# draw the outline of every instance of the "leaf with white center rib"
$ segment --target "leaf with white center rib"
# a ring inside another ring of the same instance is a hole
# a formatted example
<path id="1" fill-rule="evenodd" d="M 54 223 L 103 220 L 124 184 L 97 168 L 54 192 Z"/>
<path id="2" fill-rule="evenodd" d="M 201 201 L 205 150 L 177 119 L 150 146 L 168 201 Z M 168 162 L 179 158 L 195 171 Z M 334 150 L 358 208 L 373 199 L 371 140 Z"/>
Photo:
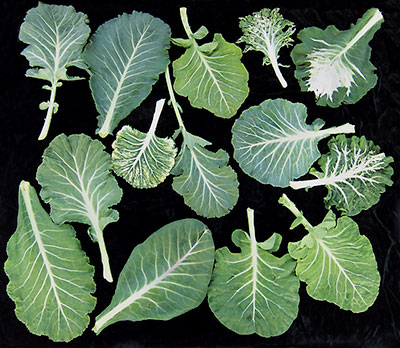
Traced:
<path id="1" fill-rule="evenodd" d="M 124 126 L 117 134 L 116 139 L 112 145 L 114 150 L 112 154 L 112 168 L 116 174 L 122 177 L 135 188 L 150 188 L 155 187 L 164 181 L 169 174 L 174 164 L 174 160 L 176 153 L 175 145 L 172 139 L 168 138 L 160 138 L 155 135 L 157 125 L 165 100 L 166 99 L 162 99 L 157 102 L 153 120 L 148 133 L 143 133 L 136 129 L 133 129 L 129 126 Z"/>
<path id="2" fill-rule="evenodd" d="M 53 113 L 57 113 L 58 105 L 55 101 L 56 89 L 62 85 L 62 81 L 70 81 L 82 79 L 78 77 L 67 76 L 67 67 L 74 67 L 85 69 L 88 67 L 83 63 L 82 52 L 84 46 L 89 36 L 90 30 L 89 26 L 86 24 L 88 20 L 86 15 L 76 11 L 72 6 L 52 5 L 43 4 L 39 2 L 38 6 L 29 10 L 20 29 L 19 35 L 19 39 L 23 42 L 30 45 L 24 49 L 22 53 L 27 59 L 32 68 L 27 70 L 26 76 L 41 79 L 50 82 L 50 86 L 46 85 L 43 88 L 51 91 L 49 100 L 40 104 L 40 110 L 47 110 L 46 119 L 39 137 L 39 141 L 43 139 L 47 136 Z"/>
<path id="3" fill-rule="evenodd" d="M 360 235 L 357 223 L 347 216 L 337 219 L 333 212 L 329 211 L 322 223 L 314 227 L 305 219 L 303 215 L 284 194 L 278 201 L 294 213 L 296 219 L 291 228 L 302 224 L 309 233 L 301 241 L 288 244 L 289 254 L 297 260 L 296 275 L 303 281 L 307 283 L 307 293 L 316 300 L 324 300 L 336 304 L 341 308 L 356 313 L 365 311 L 374 303 L 379 291 L 380 277 L 372 247 L 367 237 Z"/>
<path id="4" fill-rule="evenodd" d="M 318 118 L 310 125 L 306 125 L 307 111 L 305 105 L 298 103 L 292 103 L 284 99 L 269 99 L 258 105 L 245 110 L 235 122 L 232 131 L 233 135 L 232 142 L 234 149 L 234 157 L 244 172 L 262 183 L 280 187 L 288 187 L 290 181 L 307 173 L 311 166 L 320 156 L 318 148 L 318 142 L 334 133 L 354 133 L 354 126 L 348 124 L 323 130 L 324 121 Z"/>
<path id="5" fill-rule="evenodd" d="M 47 336 L 54 341 L 69 341 L 83 333 L 89 323 L 88 315 L 94 308 L 96 300 L 91 294 L 95 291 L 95 284 L 93 280 L 94 270 L 76 238 L 74 229 L 68 225 L 56 225 L 42 207 L 35 190 L 28 182 L 22 181 L 19 188 L 19 205 L 17 229 L 8 242 L 7 247 L 8 258 L 5 264 L 5 271 L 9 279 L 7 290 L 9 296 L 16 304 L 15 312 L 18 319 L 22 321 L 33 334 Z"/>
<path id="6" fill-rule="evenodd" d="M 326 186 L 328 190 L 328 194 L 325 198 L 325 204 L 328 209 L 334 206 L 346 215 L 352 216 L 356 215 L 362 211 L 368 209 L 379 201 L 381 194 L 386 190 L 386 185 L 391 186 L 393 183 L 391 177 L 393 173 L 393 169 L 390 165 L 393 161 L 392 156 L 386 156 L 372 141 L 368 141 L 363 137 L 359 138 L 355 136 L 347 138 L 343 134 L 331 139 L 328 144 L 330 152 L 321 156 L 318 164 L 323 172 L 319 172 L 313 168 L 309 172 L 318 178 L 316 179 L 290 182 L 290 186 L 295 189 L 306 188 L 310 188 L 318 186 Z"/>
<path id="7" fill-rule="evenodd" d="M 100 141 L 94 140 L 85 134 L 67 136 L 63 133 L 52 140 L 44 153 L 42 162 L 37 171 L 37 181 L 41 184 L 42 188 L 40 195 L 46 203 L 50 203 L 52 219 L 59 224 L 66 222 L 78 222 L 90 225 L 88 232 L 93 241 L 98 242 L 103 265 L 103 275 L 105 279 L 111 282 L 112 278 L 109 262 L 103 235 L 104 228 L 110 223 L 118 220 L 118 212 L 109 208 L 120 201 L 122 193 L 115 178 L 111 174 L 111 160 L 109 154 L 104 151 L 104 147 Z"/>
<path id="8" fill-rule="evenodd" d="M 125 320 L 138 321 L 150 319 L 159 320 L 168 320 L 197 307 L 205 298 L 211 275 L 214 258 L 214 246 L 211 233 L 207 226 L 195 219 L 184 219 L 166 225 L 154 233 L 142 243 L 134 248 L 119 277 L 116 290 L 110 305 L 97 317 L 93 330 L 98 334 L 106 327 L 116 322 Z"/>
<path id="9" fill-rule="evenodd" d="M 376 69 L 370 61 L 371 53 L 371 48 L 368 44 L 371 40 L 383 21 L 383 16 L 378 9 L 373 8 L 369 10 L 359 19 L 355 25 L 351 25 L 350 29 L 341 31 L 332 25 L 323 30 L 316 27 L 305 28 L 299 32 L 298 37 L 302 42 L 294 47 L 291 54 L 292 59 L 296 66 L 295 75 L 299 82 L 302 91 L 310 91 L 315 93 L 317 104 L 322 106 L 339 107 L 342 103 L 349 104 L 354 104 L 376 85 L 377 77 L 374 72 Z"/>
<path id="10" fill-rule="evenodd" d="M 216 250 L 216 262 L 208 292 L 208 300 L 210 308 L 221 323 L 238 334 L 249 334 L 256 333 L 264 337 L 276 336 L 286 332 L 298 314 L 299 294 L 299 281 L 293 272 L 296 264 L 294 260 L 287 254 L 279 258 L 272 255 L 272 251 L 276 251 L 279 247 L 280 241 L 280 236 L 275 234 L 263 243 L 258 243 L 255 238 L 254 217 L 254 211 L 248 208 L 249 229 L 250 235 L 242 230 L 233 231 L 232 240 L 235 245 L 241 249 L 241 253 L 231 253 L 227 247 Z M 270 248 L 265 248 L 268 243 Z"/>
<path id="11" fill-rule="evenodd" d="M 236 114 L 237 111 L 246 98 L 249 92 L 248 83 L 248 72 L 240 60 L 242 56 L 241 49 L 237 46 L 224 40 L 221 34 L 215 34 L 212 42 L 201 45 L 197 43 L 196 39 L 201 39 L 209 32 L 203 27 L 197 32 L 193 34 L 189 26 L 185 8 L 181 8 L 181 17 L 188 39 L 174 39 L 173 43 L 186 48 L 185 53 L 179 58 L 173 62 L 173 74 L 175 78 L 174 87 L 176 93 L 189 98 L 191 105 L 198 108 L 203 108 L 208 110 L 217 116 L 225 118 L 229 118 Z"/>
<path id="12" fill-rule="evenodd" d="M 170 27 L 159 19 L 145 13 L 133 11 L 132 14 L 123 14 L 101 25 L 91 38 L 89 43 L 84 52 L 84 58 L 92 73 L 90 79 L 90 86 L 99 116 L 98 117 L 98 132 L 101 138 L 111 134 L 120 121 L 129 115 L 150 93 L 153 85 L 169 63 L 168 52 L 170 37 Z"/>
<path id="13" fill-rule="evenodd" d="M 228 153 L 220 148 L 216 153 L 205 149 L 205 146 L 210 144 L 205 140 L 184 131 L 184 140 L 174 168 L 172 174 L 177 175 L 173 180 L 173 189 L 184 197 L 184 202 L 198 214 L 208 218 L 225 216 L 236 204 L 239 195 L 237 175 L 233 169 L 228 165 L 229 157 Z"/>

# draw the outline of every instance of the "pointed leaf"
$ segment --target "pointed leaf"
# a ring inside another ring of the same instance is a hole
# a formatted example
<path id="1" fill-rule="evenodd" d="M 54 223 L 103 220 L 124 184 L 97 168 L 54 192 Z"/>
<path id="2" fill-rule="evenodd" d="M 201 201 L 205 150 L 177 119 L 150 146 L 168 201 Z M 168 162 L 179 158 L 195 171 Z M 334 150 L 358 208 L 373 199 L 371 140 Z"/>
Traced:
<path id="1" fill-rule="evenodd" d="M 93 329 L 97 334 L 110 325 L 121 320 L 138 321 L 149 319 L 167 320 L 180 315 L 198 306 L 205 298 L 214 260 L 214 246 L 211 233 L 205 225 L 198 220 L 190 219 L 185 219 L 168 224 L 151 235 L 148 239 L 133 250 L 119 277 L 116 290 L 111 303 L 96 319 L 96 323 Z"/>
<path id="2" fill-rule="evenodd" d="M 5 264 L 5 271 L 10 281 L 7 287 L 7 292 L 16 305 L 16 315 L 28 328 L 31 332 L 37 335 L 45 335 L 54 341 L 63 341 L 67 342 L 80 335 L 85 330 L 89 323 L 88 315 L 93 309 L 97 300 L 90 295 L 95 291 L 95 285 L 93 281 L 93 269 L 75 236 L 75 231 L 70 225 L 55 225 L 41 205 L 35 190 L 28 182 L 22 181 L 19 190 L 19 205 L 17 229 L 10 239 L 7 245 L 8 258 Z"/>
<path id="3" fill-rule="evenodd" d="M 325 122 L 318 118 L 310 125 L 306 125 L 307 109 L 302 103 L 292 103 L 284 99 L 268 99 L 258 106 L 254 106 L 244 111 L 240 117 L 236 120 L 232 129 L 233 136 L 232 141 L 234 149 L 234 156 L 245 173 L 262 183 L 280 187 L 288 187 L 290 181 L 307 173 L 311 166 L 320 156 L 318 148 L 318 141 L 332 134 L 343 132 L 354 132 L 354 127 L 348 124 L 320 131 Z"/>
<path id="4" fill-rule="evenodd" d="M 97 110 L 100 114 L 98 118 L 98 132 L 101 137 L 111 134 L 120 121 L 129 115 L 149 94 L 153 85 L 169 63 L 168 52 L 170 37 L 170 27 L 159 19 L 145 13 L 133 11 L 132 14 L 124 14 L 101 25 L 92 37 L 84 53 L 84 57 L 92 73 L 90 80 L 90 85 Z"/>

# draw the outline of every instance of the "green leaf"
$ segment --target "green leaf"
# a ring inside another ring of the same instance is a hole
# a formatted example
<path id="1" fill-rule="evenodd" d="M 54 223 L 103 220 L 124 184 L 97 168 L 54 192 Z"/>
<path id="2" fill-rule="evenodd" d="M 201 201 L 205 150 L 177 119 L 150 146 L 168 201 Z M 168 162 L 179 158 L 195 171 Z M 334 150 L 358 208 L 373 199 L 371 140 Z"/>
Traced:
<path id="1" fill-rule="evenodd" d="M 383 16 L 378 9 L 373 8 L 369 10 L 353 25 L 347 30 L 341 31 L 332 25 L 323 30 L 315 27 L 305 28 L 299 32 L 298 37 L 302 42 L 294 47 L 291 54 L 293 61 L 296 65 L 295 75 L 298 80 L 302 91 L 310 91 L 315 93 L 318 105 L 324 106 L 337 107 L 343 104 L 354 104 L 376 85 L 377 77 L 374 73 L 376 69 L 370 61 L 371 49 L 368 44 L 371 40 L 383 21 Z"/>
<path id="2" fill-rule="evenodd" d="M 5 264 L 5 271 L 10 281 L 7 287 L 8 296 L 16 303 L 16 315 L 34 335 L 47 335 L 53 341 L 69 341 L 83 333 L 89 323 L 88 315 L 95 307 L 96 299 L 91 295 L 95 290 L 95 284 L 93 280 L 94 270 L 76 238 L 74 229 L 68 225 L 55 225 L 41 205 L 35 190 L 28 182 L 22 181 L 19 188 L 19 204 L 17 228 L 7 244 L 7 250 L 8 258 Z"/>
<path id="3" fill-rule="evenodd" d="M 106 280 L 112 281 L 112 277 L 102 231 L 110 223 L 118 220 L 118 212 L 109 208 L 120 201 L 122 194 L 116 180 L 111 174 L 111 160 L 100 141 L 92 139 L 84 134 L 67 136 L 62 133 L 52 141 L 44 152 L 42 162 L 37 171 L 37 180 L 42 187 L 40 194 L 46 203 L 50 203 L 52 219 L 59 224 L 66 222 L 79 222 L 90 225 L 88 233 L 93 240 L 99 244 L 103 265 L 103 275 Z"/>
<path id="4" fill-rule="evenodd" d="M 110 305 L 97 317 L 93 330 L 98 334 L 106 327 L 116 322 L 126 320 L 135 322 L 148 319 L 163 320 L 168 320 L 197 307 L 205 298 L 211 275 L 214 258 L 214 246 L 211 233 L 207 226 L 197 220 L 191 219 L 184 219 L 166 225 L 154 233 L 141 244 L 134 248 L 119 277 L 116 290 Z"/>
<path id="5" fill-rule="evenodd" d="M 133 129 L 129 126 L 124 126 L 117 134 L 116 139 L 112 145 L 114 150 L 112 154 L 112 167 L 115 173 L 123 178 L 135 188 L 149 188 L 154 187 L 163 182 L 170 172 L 174 164 L 174 160 L 176 153 L 175 145 L 172 139 L 168 138 L 160 138 L 155 135 L 157 125 L 165 100 L 166 99 L 162 99 L 157 102 L 153 120 L 148 133 L 143 133 L 136 129 Z"/>
<path id="6" fill-rule="evenodd" d="M 391 177 L 393 173 L 393 169 L 390 165 L 393 161 L 392 157 L 380 152 L 380 148 L 371 141 L 367 141 L 364 137 L 359 138 L 355 136 L 348 138 L 343 135 L 339 135 L 329 141 L 328 145 L 330 152 L 322 156 L 318 163 L 323 172 L 319 172 L 313 168 L 309 172 L 317 177 L 317 179 L 291 182 L 290 186 L 295 189 L 308 188 L 324 185 L 328 188 L 328 193 L 325 199 L 325 204 L 328 209 L 334 206 L 344 214 L 351 216 L 356 215 L 362 211 L 368 209 L 379 201 L 381 194 L 386 190 L 386 185 L 391 186 L 393 183 Z"/>
<path id="7" fill-rule="evenodd" d="M 184 132 L 184 141 L 172 173 L 179 176 L 174 177 L 173 184 L 173 189 L 184 197 L 184 202 L 198 214 L 208 218 L 225 216 L 235 205 L 239 196 L 237 175 L 233 169 L 228 165 L 229 157 L 228 153 L 221 149 L 215 153 L 203 148 L 209 143 L 203 139 L 193 135 L 186 131 Z"/>
<path id="8" fill-rule="evenodd" d="M 83 69 L 87 68 L 82 59 L 82 51 L 90 32 L 90 27 L 86 24 L 88 20 L 85 14 L 78 12 L 78 14 L 72 6 L 49 5 L 39 2 L 38 6 L 29 10 L 20 29 L 19 35 L 19 39 L 29 45 L 21 52 L 27 59 L 32 68 L 27 70 L 26 76 L 45 80 L 50 82 L 50 86 L 43 86 L 47 89 L 51 91 L 50 100 L 40 104 L 40 110 L 47 110 L 46 118 L 41 132 L 39 136 L 39 140 L 44 139 L 47 135 L 53 113 L 57 113 L 58 105 L 55 101 L 56 88 L 60 86 L 60 80 L 72 81 L 82 79 L 78 77 L 67 76 L 67 67 L 75 67 Z"/>
<path id="9" fill-rule="evenodd" d="M 289 254 L 297 260 L 296 273 L 301 280 L 307 283 L 307 293 L 316 300 L 324 300 L 336 304 L 341 308 L 356 313 L 365 311 L 374 303 L 379 291 L 380 277 L 372 247 L 367 237 L 360 235 L 357 224 L 350 217 L 342 217 L 337 220 L 333 212 L 329 211 L 322 223 L 315 227 L 311 225 L 290 201 L 285 195 L 278 201 L 292 211 L 296 216 L 301 218 L 302 223 L 309 233 L 301 241 L 288 244 Z"/>
<path id="10" fill-rule="evenodd" d="M 212 42 L 199 46 L 196 39 L 205 37 L 206 32 L 202 30 L 195 35 L 191 31 L 187 20 L 186 9 L 181 10 L 181 16 L 188 37 L 191 42 L 191 46 L 185 45 L 186 51 L 182 56 L 173 62 L 173 74 L 175 78 L 174 87 L 176 93 L 189 98 L 191 105 L 198 108 L 205 108 L 217 116 L 225 118 L 229 118 L 236 114 L 237 111 L 246 98 L 249 92 L 248 83 L 248 73 L 241 61 L 242 54 L 240 48 L 234 44 L 226 42 L 221 34 L 215 34 Z"/>
<path id="11" fill-rule="evenodd" d="M 260 247 L 255 238 L 254 221 L 254 212 L 248 208 L 250 235 L 241 230 L 234 231 L 232 235 L 232 242 L 241 249 L 241 253 L 232 253 L 225 247 L 216 251 L 216 262 L 208 292 L 208 300 L 210 308 L 221 323 L 238 334 L 249 334 L 256 333 L 264 337 L 278 336 L 288 330 L 298 313 L 299 295 L 299 279 L 293 274 L 295 263 L 287 253 L 280 258 L 274 256 L 269 252 Z"/>
<path id="12" fill-rule="evenodd" d="M 258 105 L 245 110 L 235 122 L 232 131 L 233 135 L 232 142 L 234 149 L 234 157 L 244 172 L 261 183 L 281 187 L 288 187 L 290 181 L 307 173 L 311 166 L 320 156 L 318 148 L 318 141 L 333 134 L 344 132 L 354 132 L 354 126 L 348 124 L 323 130 L 324 121 L 318 118 L 310 125 L 306 125 L 307 109 L 302 103 L 292 103 L 284 99 L 269 99 Z"/>
<path id="13" fill-rule="evenodd" d="M 84 58 L 91 71 L 90 85 L 99 115 L 98 120 L 98 132 L 101 138 L 111 134 L 120 121 L 129 115 L 150 93 L 153 85 L 169 63 L 168 52 L 170 37 L 170 27 L 159 19 L 145 13 L 133 11 L 132 14 L 124 14 L 101 25 L 92 37 L 84 53 Z"/>

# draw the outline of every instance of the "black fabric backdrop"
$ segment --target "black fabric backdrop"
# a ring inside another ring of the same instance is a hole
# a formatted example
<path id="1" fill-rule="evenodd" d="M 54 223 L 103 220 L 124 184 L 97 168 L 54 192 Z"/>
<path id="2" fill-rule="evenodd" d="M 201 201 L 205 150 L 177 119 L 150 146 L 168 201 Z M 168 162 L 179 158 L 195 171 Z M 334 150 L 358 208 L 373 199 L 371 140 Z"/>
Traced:
<path id="1" fill-rule="evenodd" d="M 224 148 L 232 157 L 231 128 L 240 112 L 269 98 L 285 98 L 293 102 L 303 102 L 308 108 L 309 122 L 320 116 L 329 127 L 349 122 L 355 125 L 357 136 L 364 135 L 378 144 L 385 153 L 394 157 L 394 185 L 383 194 L 379 204 L 355 217 L 361 232 L 369 238 L 373 246 L 382 280 L 379 297 L 366 313 L 354 314 L 329 303 L 311 299 L 301 284 L 299 315 L 289 330 L 280 337 L 266 339 L 256 335 L 240 336 L 226 329 L 213 315 L 205 300 L 200 307 L 169 321 L 121 322 L 108 327 L 97 337 L 91 330 L 95 317 L 109 304 L 117 282 L 110 284 L 103 280 L 97 245 L 91 242 L 83 225 L 74 224 L 83 247 L 96 269 L 97 305 L 91 316 L 91 325 L 82 336 L 67 344 L 56 344 L 43 337 L 32 335 L 14 315 L 14 304 L 6 294 L 7 276 L 0 270 L 0 347 L 265 347 L 400 347 L 400 245 L 400 222 L 399 171 L 400 141 L 399 39 L 400 6 L 397 0 L 381 1 L 244 1 L 158 1 L 154 0 L 138 1 L 57 1 L 53 4 L 71 4 L 89 16 L 92 33 L 102 23 L 124 12 L 143 11 L 159 17 L 171 26 L 173 37 L 184 37 L 184 31 L 179 18 L 179 7 L 186 6 L 193 31 L 205 24 L 211 33 L 221 32 L 228 42 L 235 42 L 239 37 L 238 18 L 265 7 L 279 7 L 286 18 L 295 22 L 298 30 L 308 26 L 324 27 L 333 23 L 340 29 L 346 29 L 370 7 L 378 7 L 383 13 L 385 21 L 371 43 L 373 64 L 377 67 L 378 83 L 360 102 L 334 109 L 316 106 L 312 93 L 300 92 L 290 57 L 290 49 L 281 50 L 281 62 L 291 65 L 282 71 L 289 85 L 283 90 L 270 67 L 261 66 L 262 54 L 255 52 L 245 54 L 242 60 L 250 74 L 250 94 L 236 116 L 228 120 L 217 118 L 207 111 L 192 108 L 185 98 L 177 97 L 184 111 L 183 118 L 188 130 L 212 142 L 212 149 Z M 38 190 L 35 174 L 44 150 L 56 135 L 82 133 L 95 137 L 97 113 L 86 81 L 67 82 L 56 92 L 60 109 L 53 119 L 48 138 L 40 142 L 36 140 L 45 114 L 37 105 L 48 98 L 48 91 L 43 90 L 41 81 L 23 76 L 29 64 L 20 53 L 26 45 L 18 41 L 18 31 L 27 10 L 37 5 L 37 1 L 3 0 L 1 4 L 0 43 L 2 86 L 0 90 L 1 145 L 0 152 L 0 265 L 6 260 L 6 243 L 16 227 L 18 185 L 21 180 L 28 180 Z M 298 240 L 305 232 L 300 228 L 289 232 L 292 214 L 276 202 L 283 192 L 287 193 L 313 224 L 319 223 L 326 212 L 323 202 L 325 188 L 297 192 L 261 184 L 244 174 L 232 158 L 230 163 L 237 172 L 240 184 L 240 200 L 230 214 L 220 219 L 201 219 L 212 231 L 217 249 L 226 245 L 235 250 L 229 237 L 235 228 L 247 229 L 246 207 L 254 208 L 257 234 L 260 240 L 277 231 L 283 235 L 282 252 L 289 241 Z M 116 278 L 134 247 L 163 225 L 178 219 L 197 216 L 171 188 L 172 177 L 155 189 L 136 190 L 117 178 L 125 194 L 117 208 L 121 220 L 108 226 L 104 232 L 112 269 Z M 154 87 L 149 97 L 120 124 L 129 124 L 145 132 L 149 126 L 155 103 L 160 98 L 169 98 L 162 78 Z M 171 108 L 164 108 L 157 133 L 161 136 L 169 136 L 178 127 Z M 172 46 L 169 57 L 174 61 L 184 50 Z M 107 137 L 103 142 L 110 153 L 113 137 Z M 322 153 L 326 151 L 326 141 L 322 141 L 319 146 Z"/>

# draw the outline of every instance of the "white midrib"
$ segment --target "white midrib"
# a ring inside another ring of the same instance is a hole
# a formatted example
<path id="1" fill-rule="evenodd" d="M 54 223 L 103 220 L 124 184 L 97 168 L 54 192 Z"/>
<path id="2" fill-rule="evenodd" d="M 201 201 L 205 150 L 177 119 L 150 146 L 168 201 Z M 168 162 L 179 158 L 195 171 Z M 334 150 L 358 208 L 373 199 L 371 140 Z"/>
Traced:
<path id="1" fill-rule="evenodd" d="M 197 246 L 201 240 L 204 235 L 209 231 L 205 230 L 200 237 L 183 257 L 180 259 L 170 268 L 160 276 L 142 288 L 138 291 L 132 294 L 126 299 L 120 303 L 107 313 L 98 319 L 93 327 L 93 331 L 97 333 L 102 329 L 104 325 L 116 315 L 142 297 L 146 293 L 159 283 L 174 270 L 188 257 Z"/>
<path id="2" fill-rule="evenodd" d="M 252 321 L 255 322 L 256 306 L 257 279 L 258 269 L 258 256 L 257 243 L 255 235 L 254 218 L 254 210 L 250 209 L 247 210 L 250 238 L 251 243 L 252 275 Z"/>
<path id="3" fill-rule="evenodd" d="M 28 182 L 22 182 L 21 185 L 21 190 L 29 220 L 31 225 L 35 240 L 38 246 L 39 252 L 41 256 L 47 272 L 50 282 L 50 286 L 54 294 L 59 312 L 60 311 L 69 327 L 67 318 L 63 311 L 62 303 L 57 292 L 57 286 L 56 286 L 50 263 L 47 257 L 46 250 L 42 240 L 40 231 L 38 227 L 31 203 L 31 199 L 29 190 L 30 186 Z"/>

